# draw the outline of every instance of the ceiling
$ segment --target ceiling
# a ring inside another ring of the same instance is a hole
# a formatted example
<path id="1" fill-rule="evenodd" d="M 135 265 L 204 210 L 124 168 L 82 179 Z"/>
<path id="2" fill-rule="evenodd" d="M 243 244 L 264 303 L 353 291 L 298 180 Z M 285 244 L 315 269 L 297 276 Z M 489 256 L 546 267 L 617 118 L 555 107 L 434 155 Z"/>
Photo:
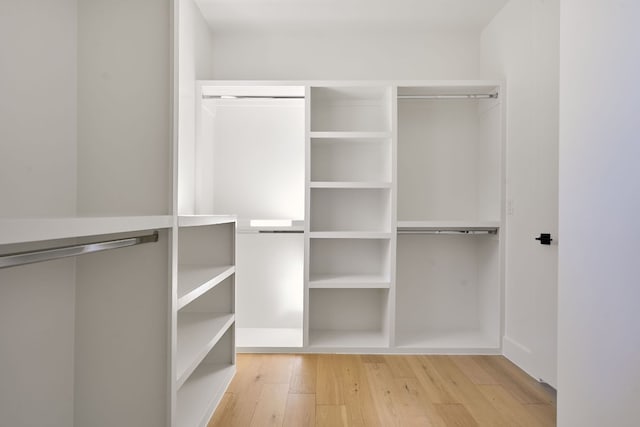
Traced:
<path id="1" fill-rule="evenodd" d="M 509 0 L 195 0 L 213 32 L 233 30 L 249 31 L 280 30 L 333 30 L 354 28 L 363 29 L 404 29 L 402 28 L 429 30 L 434 29 L 481 30 Z"/>

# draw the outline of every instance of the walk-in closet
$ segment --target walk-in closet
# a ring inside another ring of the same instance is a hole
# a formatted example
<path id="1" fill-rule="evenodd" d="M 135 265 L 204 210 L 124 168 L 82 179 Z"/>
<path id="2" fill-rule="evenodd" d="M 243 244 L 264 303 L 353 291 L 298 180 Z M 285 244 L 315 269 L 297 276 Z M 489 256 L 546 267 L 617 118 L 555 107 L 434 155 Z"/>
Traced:
<path id="1" fill-rule="evenodd" d="M 486 369 L 513 387 L 510 376 L 561 394 L 560 426 L 585 426 L 575 409 L 602 399 L 579 378 L 605 378 L 594 359 L 605 360 L 600 347 L 636 356 L 624 328 L 609 327 L 636 297 L 620 290 L 627 277 L 622 263 L 635 246 L 610 244 L 609 238 L 627 239 L 638 234 L 599 207 L 617 205 L 617 192 L 603 187 L 624 171 L 624 163 L 596 150 L 603 134 L 612 147 L 628 133 L 625 109 L 637 96 L 619 100 L 614 82 L 625 80 L 600 62 L 627 70 L 616 55 L 636 47 L 609 38 L 630 26 L 619 22 L 640 12 L 633 2 L 578 2 L 574 0 L 411 0 L 297 1 L 151 0 L 127 2 L 62 0 L 3 3 L 0 14 L 0 427 L 206 427 L 218 407 L 242 406 L 232 381 L 264 380 L 260 356 L 277 364 L 273 374 L 304 371 L 306 361 L 343 381 L 354 381 L 354 369 L 369 370 L 378 391 L 412 389 L 382 384 L 384 378 L 420 370 L 413 384 L 439 380 L 437 372 L 412 360 L 431 354 L 439 367 L 464 370 L 479 391 L 489 380 L 472 369 Z M 349 393 L 361 392 L 360 383 L 348 389 L 335 413 L 315 414 L 309 426 L 345 417 Z M 504 417 L 500 394 L 486 387 L 485 403 Z M 275 391 L 279 403 L 288 402 L 286 384 L 252 392 Z M 384 406 L 395 398 L 367 389 L 372 401 Z M 602 276 L 620 300 L 598 292 Z M 630 415 L 607 402 L 602 413 Z M 588 51 L 607 53 L 606 62 L 586 57 Z M 296 393 L 313 395 L 299 377 Z M 586 177 L 573 162 L 594 166 Z M 616 225 L 604 239 L 594 217 L 601 226 Z M 345 365 L 332 372 L 325 364 L 334 359 Z M 612 370 L 631 364 L 611 358 Z M 542 409 L 555 416 L 555 399 Z M 589 344 L 598 330 L 602 346 Z M 577 297 L 578 282 L 590 290 Z M 608 378 L 639 378 L 618 372 Z M 325 405 L 302 395 L 300 402 Z M 624 395 L 637 395 L 623 384 Z M 634 189 L 622 192 L 633 201 Z M 581 39 L 593 42 L 579 49 Z"/>

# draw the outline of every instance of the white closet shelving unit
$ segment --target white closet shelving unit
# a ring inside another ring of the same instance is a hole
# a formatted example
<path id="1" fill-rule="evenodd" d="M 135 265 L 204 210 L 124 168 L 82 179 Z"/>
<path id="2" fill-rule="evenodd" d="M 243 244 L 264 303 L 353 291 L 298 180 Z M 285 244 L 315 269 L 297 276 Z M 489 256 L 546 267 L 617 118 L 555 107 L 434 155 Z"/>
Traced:
<path id="1" fill-rule="evenodd" d="M 384 348 L 389 346 L 392 314 L 395 247 L 394 182 L 395 118 L 392 100 L 395 92 L 390 85 L 343 84 L 311 85 L 307 93 L 307 170 L 305 302 L 306 344 L 310 349 L 315 349 Z"/>
<path id="2" fill-rule="evenodd" d="M 205 426 L 223 395 L 235 372 L 235 237 L 236 219 L 232 216 L 185 216 L 178 216 L 178 267 L 176 297 L 174 304 L 174 316 L 176 323 L 176 332 L 174 389 L 176 394 L 176 414 L 175 425 L 179 427 Z"/>
<path id="3" fill-rule="evenodd" d="M 278 351 L 404 353 L 499 353 L 501 349 L 502 308 L 503 134 L 500 83 L 492 81 L 349 82 L 206 82 L 198 83 L 198 92 L 207 95 L 243 95 L 234 100 L 203 100 L 203 116 L 216 110 L 215 123 L 202 119 L 200 150 L 229 153 L 234 174 L 249 174 L 262 167 L 263 182 L 270 182 L 269 174 L 303 166 L 305 212 L 287 226 L 251 225 L 250 220 L 266 207 L 274 211 L 288 203 L 286 197 L 271 197 L 268 203 L 258 201 L 265 191 L 260 191 L 249 210 L 246 200 L 231 201 L 234 196 L 221 183 L 213 192 L 211 206 L 236 206 L 241 211 L 239 263 L 260 273 L 245 276 L 248 302 L 261 292 L 276 298 L 280 312 L 285 314 L 300 282 L 291 279 L 303 270 L 303 328 L 282 327 L 264 308 L 254 307 L 248 327 L 239 327 L 240 351 Z M 254 120 L 256 104 L 273 115 L 282 103 L 250 99 L 253 93 L 263 97 L 281 94 L 304 96 L 304 116 L 289 117 L 289 123 L 298 130 L 288 146 L 292 151 L 306 140 L 304 165 L 298 157 L 287 157 L 287 161 L 265 154 L 278 142 L 237 137 L 227 126 Z M 293 232 L 304 231 L 304 249 L 282 244 L 285 239 L 300 239 Z M 228 182 L 231 176 L 212 171 L 229 167 L 215 164 L 210 175 L 218 183 Z M 253 148 L 265 151 L 257 164 L 248 153 Z M 284 218 L 263 210 L 261 216 L 270 221 Z M 275 243 L 266 244 L 269 239 L 279 240 L 277 252 Z M 298 131 L 304 125 L 304 140 Z M 246 181 L 244 195 L 252 182 Z"/>

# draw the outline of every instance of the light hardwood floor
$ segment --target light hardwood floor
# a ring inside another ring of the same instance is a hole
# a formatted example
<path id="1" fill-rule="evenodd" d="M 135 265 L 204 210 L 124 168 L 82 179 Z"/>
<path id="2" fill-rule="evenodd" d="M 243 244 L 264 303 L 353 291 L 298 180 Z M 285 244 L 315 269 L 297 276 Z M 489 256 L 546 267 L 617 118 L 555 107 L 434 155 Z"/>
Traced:
<path id="1" fill-rule="evenodd" d="M 351 426 L 409 427 L 414 426 L 453 426 L 466 427 L 481 426 L 500 427 L 555 426 L 556 404 L 553 390 L 538 383 L 502 356 L 392 356 L 255 354 L 239 354 L 237 361 L 238 372 L 210 422 L 209 427 L 255 426 L 328 427 Z"/>

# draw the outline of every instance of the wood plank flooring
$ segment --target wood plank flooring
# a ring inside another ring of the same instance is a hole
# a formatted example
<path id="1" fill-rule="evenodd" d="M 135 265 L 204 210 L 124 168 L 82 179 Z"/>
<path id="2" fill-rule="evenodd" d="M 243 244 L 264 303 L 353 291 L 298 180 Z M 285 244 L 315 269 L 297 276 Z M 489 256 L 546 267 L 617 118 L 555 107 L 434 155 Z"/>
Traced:
<path id="1" fill-rule="evenodd" d="M 237 358 L 237 373 L 207 427 L 281 426 L 286 427 L 338 427 L 342 426 L 401 427 L 423 426 L 428 427 L 472 427 L 477 426 L 500 427 L 535 427 L 555 426 L 556 408 L 555 394 L 553 390 L 538 383 L 502 356 L 375 356 L 322 354 L 239 354 Z"/>

